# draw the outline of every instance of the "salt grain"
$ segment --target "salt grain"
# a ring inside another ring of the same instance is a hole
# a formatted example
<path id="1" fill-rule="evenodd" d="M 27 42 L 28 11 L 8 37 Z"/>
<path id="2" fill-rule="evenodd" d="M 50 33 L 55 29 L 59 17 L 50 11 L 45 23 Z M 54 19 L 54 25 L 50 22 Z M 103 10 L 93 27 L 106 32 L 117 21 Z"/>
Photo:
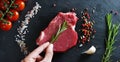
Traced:
<path id="1" fill-rule="evenodd" d="M 84 44 L 80 44 L 79 47 L 82 47 L 83 45 Z"/>
<path id="2" fill-rule="evenodd" d="M 115 11 L 115 15 L 118 15 L 118 11 Z"/>
<path id="3" fill-rule="evenodd" d="M 21 49 L 21 53 L 22 51 L 26 56 L 28 53 L 28 52 L 25 41 L 25 35 L 29 32 L 27 28 L 28 28 L 28 25 L 30 21 L 30 19 L 34 17 L 38 12 L 38 11 L 41 7 L 38 3 L 37 1 L 36 4 L 30 12 L 29 10 L 25 16 L 25 20 L 22 21 L 21 24 L 17 29 L 18 34 L 16 35 L 15 36 L 15 40 L 18 44 Z M 20 23 L 20 21 L 17 22 Z"/>
<path id="4" fill-rule="evenodd" d="M 95 10 L 93 8 L 92 13 L 95 13 Z"/>
<path id="5" fill-rule="evenodd" d="M 56 7 L 56 4 L 54 2 L 53 7 Z"/>

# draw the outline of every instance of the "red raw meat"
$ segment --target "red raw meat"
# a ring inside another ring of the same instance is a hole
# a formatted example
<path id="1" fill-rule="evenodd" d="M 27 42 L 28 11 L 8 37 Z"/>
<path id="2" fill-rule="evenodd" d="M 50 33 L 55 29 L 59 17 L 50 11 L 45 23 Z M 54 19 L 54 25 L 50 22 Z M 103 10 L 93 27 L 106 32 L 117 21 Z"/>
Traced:
<path id="1" fill-rule="evenodd" d="M 75 26 L 77 22 L 78 18 L 76 17 L 76 13 L 72 12 L 69 12 L 65 13 L 59 12 L 57 16 L 53 19 L 45 30 L 41 31 L 41 33 L 37 40 L 36 41 L 38 45 L 40 45 L 48 41 L 51 41 L 51 37 L 56 34 L 56 33 L 58 30 L 60 25 L 65 21 L 66 21 L 68 26 L 66 30 L 62 32 L 56 40 L 55 39 L 54 46 L 54 51 L 57 52 L 63 52 L 76 45 L 78 37 L 77 32 L 75 30 Z"/>

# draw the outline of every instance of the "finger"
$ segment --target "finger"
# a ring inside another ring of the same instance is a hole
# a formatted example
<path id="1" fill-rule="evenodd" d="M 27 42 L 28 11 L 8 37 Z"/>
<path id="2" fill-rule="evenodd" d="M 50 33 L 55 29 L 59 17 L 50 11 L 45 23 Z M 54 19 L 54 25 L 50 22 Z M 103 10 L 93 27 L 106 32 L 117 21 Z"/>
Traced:
<path id="1" fill-rule="evenodd" d="M 32 52 L 27 56 L 29 57 L 36 58 L 42 51 L 48 47 L 49 43 L 50 42 L 47 42 L 43 44 L 37 48 Z"/>
<path id="2" fill-rule="evenodd" d="M 44 58 L 42 56 L 38 56 L 36 59 L 36 62 L 38 62 L 42 60 Z"/>
<path id="3" fill-rule="evenodd" d="M 51 62 L 52 61 L 53 53 L 53 44 L 50 44 L 46 50 L 46 53 L 45 58 L 40 62 L 44 62 L 46 61 L 49 62 L 47 61 Z"/>

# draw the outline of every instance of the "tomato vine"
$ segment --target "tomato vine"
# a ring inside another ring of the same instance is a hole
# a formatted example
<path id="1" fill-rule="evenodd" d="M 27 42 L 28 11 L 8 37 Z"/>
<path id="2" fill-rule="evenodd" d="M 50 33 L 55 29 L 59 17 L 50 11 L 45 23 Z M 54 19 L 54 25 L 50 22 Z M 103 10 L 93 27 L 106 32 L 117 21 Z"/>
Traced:
<path id="1" fill-rule="evenodd" d="M 5 31 L 5 29 L 8 27 L 1 28 L 5 25 L 6 27 L 8 25 L 12 26 L 12 21 L 13 22 L 17 21 L 19 17 L 19 11 L 22 11 L 24 9 L 25 5 L 25 1 L 21 0 L 1 0 L 0 3 L 0 7 L 1 5 L 0 10 L 0 28 Z M 7 31 L 9 30 L 11 29 L 7 29 Z M 11 24 L 11 25 L 10 25 L 10 24 Z"/>

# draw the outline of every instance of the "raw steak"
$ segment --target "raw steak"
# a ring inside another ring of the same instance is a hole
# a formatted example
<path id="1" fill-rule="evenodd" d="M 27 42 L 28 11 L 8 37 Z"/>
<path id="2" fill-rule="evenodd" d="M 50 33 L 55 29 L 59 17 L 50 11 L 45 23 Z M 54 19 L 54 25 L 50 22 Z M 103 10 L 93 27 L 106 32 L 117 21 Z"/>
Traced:
<path id="1" fill-rule="evenodd" d="M 54 51 L 57 52 L 63 52 L 76 45 L 78 37 L 77 32 L 75 30 L 75 26 L 77 22 L 78 18 L 77 18 L 75 13 L 73 12 L 69 12 L 65 13 L 59 12 L 57 16 L 50 22 L 48 26 L 45 30 L 41 31 L 41 33 L 37 40 L 36 40 L 38 45 L 40 45 L 46 42 L 51 41 L 51 37 L 56 34 L 56 33 L 58 30 L 60 25 L 65 21 L 66 21 L 68 26 L 66 30 L 61 33 L 55 41 L 54 44 Z"/>

